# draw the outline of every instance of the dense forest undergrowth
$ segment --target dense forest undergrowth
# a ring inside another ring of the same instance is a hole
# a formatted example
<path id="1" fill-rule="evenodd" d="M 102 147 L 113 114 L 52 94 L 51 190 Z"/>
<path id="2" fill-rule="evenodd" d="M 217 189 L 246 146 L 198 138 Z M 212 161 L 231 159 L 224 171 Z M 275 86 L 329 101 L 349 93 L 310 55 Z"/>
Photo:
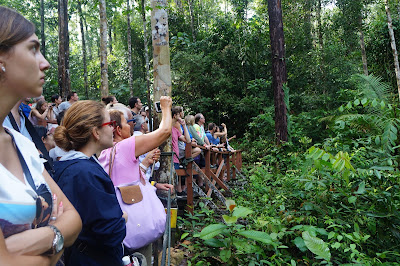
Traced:
<path id="1" fill-rule="evenodd" d="M 358 75 L 352 78 L 356 88 L 348 92 L 354 98 L 326 116 L 308 114 L 290 115 L 292 141 L 277 146 L 269 135 L 258 132 L 256 127 L 265 128 L 268 123 L 273 133 L 273 121 L 263 114 L 254 119 L 241 145 L 247 163 L 243 174 L 248 178 L 238 181 L 246 183 L 234 190 L 233 202 L 228 201 L 226 208 L 232 210 L 230 215 L 222 216 L 202 206 L 188 220 L 182 219 L 181 225 L 184 232 L 192 232 L 182 235 L 188 241 L 189 259 L 196 265 L 212 265 L 216 263 L 230 265 L 310 265 L 355 263 L 365 265 L 392 265 L 400 261 L 400 191 L 399 184 L 400 180 L 397 129 L 399 124 L 397 97 L 390 93 L 390 87 L 374 76 Z M 305 131 L 304 116 L 319 117 L 314 120 L 323 126 L 325 138 L 315 143 L 310 137 L 311 133 Z"/>

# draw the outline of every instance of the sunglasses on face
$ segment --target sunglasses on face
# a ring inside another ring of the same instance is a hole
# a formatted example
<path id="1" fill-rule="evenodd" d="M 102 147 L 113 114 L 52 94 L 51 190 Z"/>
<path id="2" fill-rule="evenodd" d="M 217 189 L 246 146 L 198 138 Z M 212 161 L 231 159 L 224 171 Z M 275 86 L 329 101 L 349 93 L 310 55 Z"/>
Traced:
<path id="1" fill-rule="evenodd" d="M 127 123 L 133 122 L 134 124 L 136 122 L 135 119 L 130 119 L 126 121 L 128 122 Z"/>
<path id="2" fill-rule="evenodd" d="M 116 126 L 116 121 L 112 120 L 113 121 L 107 122 L 102 124 L 101 127 L 109 125 L 108 126 L 115 128 Z"/>

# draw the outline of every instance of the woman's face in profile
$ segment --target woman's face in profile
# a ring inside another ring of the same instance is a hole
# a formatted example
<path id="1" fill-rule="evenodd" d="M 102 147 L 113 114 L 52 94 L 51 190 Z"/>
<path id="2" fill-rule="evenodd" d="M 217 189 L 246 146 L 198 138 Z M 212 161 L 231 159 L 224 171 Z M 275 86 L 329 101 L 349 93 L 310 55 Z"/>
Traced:
<path id="1" fill-rule="evenodd" d="M 0 61 L 6 70 L 3 74 L 4 78 L 2 83 L 13 92 L 17 92 L 21 98 L 32 97 L 36 97 L 41 95 L 45 81 L 45 72 L 50 66 L 47 60 L 43 56 L 40 51 L 40 46 L 37 35 L 33 34 L 31 37 L 15 45 L 8 53 L 0 55 Z"/>

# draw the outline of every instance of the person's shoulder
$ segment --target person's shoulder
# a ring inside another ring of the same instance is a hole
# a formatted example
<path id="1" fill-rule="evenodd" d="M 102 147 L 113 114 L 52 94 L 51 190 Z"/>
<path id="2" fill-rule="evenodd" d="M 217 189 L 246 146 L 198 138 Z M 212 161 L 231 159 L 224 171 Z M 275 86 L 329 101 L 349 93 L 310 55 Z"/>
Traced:
<path id="1" fill-rule="evenodd" d="M 10 133 L 14 138 L 16 143 L 19 147 L 23 147 L 24 149 L 28 148 L 32 148 L 36 150 L 34 143 L 24 135 L 17 131 L 12 128 L 5 126 L 5 127 Z"/>

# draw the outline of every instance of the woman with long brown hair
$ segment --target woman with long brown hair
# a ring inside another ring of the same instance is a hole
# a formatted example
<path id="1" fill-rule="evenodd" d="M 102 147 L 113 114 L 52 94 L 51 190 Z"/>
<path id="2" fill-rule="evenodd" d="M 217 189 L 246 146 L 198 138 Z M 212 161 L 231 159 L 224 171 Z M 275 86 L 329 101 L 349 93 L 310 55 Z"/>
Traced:
<path id="1" fill-rule="evenodd" d="M 39 50 L 39 42 L 35 32 L 35 26 L 21 15 L 13 10 L 0 6 L 0 107 L 0 151 L 0 265 L 54 265 L 62 255 L 63 247 L 72 245 L 81 229 L 81 221 L 76 211 L 60 189 L 46 171 L 33 143 L 18 132 L 2 126 L 2 122 L 16 103 L 27 97 L 36 97 L 41 95 L 45 81 L 45 71 L 49 68 L 49 64 Z"/>
<path id="2" fill-rule="evenodd" d="M 55 170 L 54 179 L 75 207 L 82 218 L 83 228 L 74 245 L 65 251 L 65 264 L 73 266 L 92 266 L 97 265 L 120 266 L 122 262 L 123 249 L 122 244 L 126 231 L 125 225 L 127 217 L 122 212 L 117 199 L 112 181 L 94 155 L 113 145 L 113 133 L 115 126 L 115 121 L 110 121 L 110 116 L 102 103 L 93 101 L 80 101 L 73 104 L 67 111 L 60 126 L 55 129 L 54 140 L 59 147 L 68 152 L 54 165 Z"/>

